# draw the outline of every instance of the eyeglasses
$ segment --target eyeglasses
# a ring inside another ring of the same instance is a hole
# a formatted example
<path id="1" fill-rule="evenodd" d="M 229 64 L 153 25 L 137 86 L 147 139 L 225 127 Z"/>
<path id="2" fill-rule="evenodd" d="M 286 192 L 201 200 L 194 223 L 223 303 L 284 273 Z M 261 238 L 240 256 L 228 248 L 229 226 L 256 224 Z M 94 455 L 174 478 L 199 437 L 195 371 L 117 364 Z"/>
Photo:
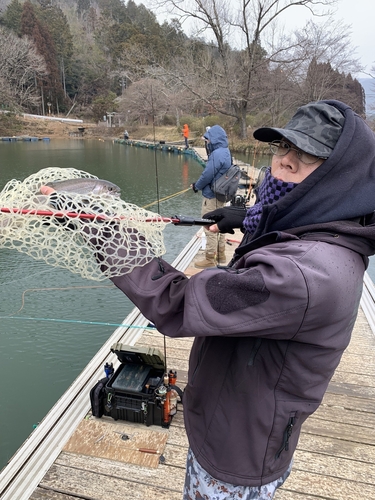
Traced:
<path id="1" fill-rule="evenodd" d="M 291 150 L 295 151 L 299 160 L 303 163 L 308 165 L 313 164 L 322 159 L 325 159 L 310 154 L 292 146 L 288 143 L 284 141 L 274 141 L 270 143 L 269 142 L 269 146 L 272 154 L 283 157 L 287 155 Z"/>

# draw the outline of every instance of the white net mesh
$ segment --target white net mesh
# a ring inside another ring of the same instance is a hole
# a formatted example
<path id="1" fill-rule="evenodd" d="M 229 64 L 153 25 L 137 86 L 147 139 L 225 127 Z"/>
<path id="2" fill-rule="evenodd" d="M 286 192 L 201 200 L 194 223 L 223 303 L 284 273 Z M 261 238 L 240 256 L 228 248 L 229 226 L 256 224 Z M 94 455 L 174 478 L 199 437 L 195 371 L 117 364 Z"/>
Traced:
<path id="1" fill-rule="evenodd" d="M 50 265 L 65 268 L 85 278 L 99 281 L 130 271 L 135 267 L 144 265 L 156 256 L 162 256 L 165 252 L 162 232 L 166 224 L 159 215 L 124 201 L 109 194 L 85 194 L 71 193 L 58 196 L 57 209 L 51 203 L 51 197 L 40 195 L 39 188 L 50 182 L 63 181 L 69 179 L 97 179 L 97 177 L 85 172 L 69 168 L 50 167 L 31 175 L 22 182 L 15 180 L 8 182 L 0 194 L 0 247 L 12 248 L 27 254 L 38 260 L 43 260 Z M 93 246 L 91 236 L 102 235 L 97 247 L 105 247 L 110 257 L 104 256 L 100 267 L 96 258 L 97 249 Z"/>

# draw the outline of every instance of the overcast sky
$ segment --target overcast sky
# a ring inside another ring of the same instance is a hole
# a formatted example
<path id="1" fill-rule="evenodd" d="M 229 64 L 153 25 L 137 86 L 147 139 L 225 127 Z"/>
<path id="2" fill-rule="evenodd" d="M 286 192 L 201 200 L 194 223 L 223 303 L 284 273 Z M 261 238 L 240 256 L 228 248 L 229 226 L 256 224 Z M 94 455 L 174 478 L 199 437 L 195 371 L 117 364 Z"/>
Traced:
<path id="1" fill-rule="evenodd" d="M 343 18 L 344 22 L 352 26 L 352 41 L 354 46 L 357 47 L 357 54 L 361 61 L 362 65 L 366 67 L 367 72 L 370 72 L 370 68 L 375 65 L 375 34 L 374 30 L 375 20 L 375 0 L 339 0 L 338 7 L 337 19 Z M 360 74 L 359 77 L 364 77 L 368 75 Z"/>
<path id="2" fill-rule="evenodd" d="M 375 65 L 375 0 L 338 0 L 337 5 L 337 11 L 334 17 L 338 20 L 342 20 L 345 25 L 350 25 L 352 33 L 351 35 L 352 45 L 357 48 L 355 55 L 359 59 L 366 72 L 370 72 L 370 68 Z M 299 25 L 303 26 L 307 17 L 302 17 L 300 13 L 306 13 L 309 11 L 300 7 L 294 7 L 286 11 L 290 21 L 292 14 L 296 16 L 290 24 L 291 29 Z M 148 0 L 134 0 L 138 4 L 143 3 L 147 8 Z M 355 77 L 360 78 L 368 76 L 364 73 L 360 73 Z M 163 21 L 164 15 L 158 15 L 159 22 Z M 191 33 L 187 33 L 189 37 Z"/>
<path id="3" fill-rule="evenodd" d="M 342 21 L 344 25 L 350 26 L 352 45 L 356 48 L 355 57 L 359 59 L 361 64 L 364 68 L 364 72 L 354 76 L 361 78 L 367 77 L 371 67 L 375 66 L 375 35 L 374 31 L 375 19 L 375 0 L 338 0 L 335 8 L 336 12 L 333 17 L 338 21 Z M 298 27 L 299 22 L 303 26 L 308 17 L 308 10 L 300 7 L 295 7 L 286 10 L 286 14 L 289 18 L 288 27 Z M 291 20 L 291 15 L 296 16 Z M 302 17 L 301 13 L 304 13 L 304 17 Z"/>

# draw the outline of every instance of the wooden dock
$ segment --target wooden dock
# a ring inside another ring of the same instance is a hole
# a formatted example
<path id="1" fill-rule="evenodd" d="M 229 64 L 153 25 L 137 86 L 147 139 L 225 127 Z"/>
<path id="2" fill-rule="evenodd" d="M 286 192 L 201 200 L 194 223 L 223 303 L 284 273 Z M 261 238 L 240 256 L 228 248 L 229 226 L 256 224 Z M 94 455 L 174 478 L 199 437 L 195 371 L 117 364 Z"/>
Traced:
<path id="1" fill-rule="evenodd" d="M 188 446 L 181 405 L 168 430 L 154 425 L 149 427 L 105 417 L 99 419 L 92 417 L 90 410 L 89 391 L 97 379 L 104 377 L 103 366 L 106 361 L 116 363 L 117 358 L 110 351 L 110 346 L 117 341 L 139 346 L 153 346 L 163 351 L 163 337 L 155 330 L 149 329 L 147 320 L 136 309 L 124 320 L 125 324 L 143 325 L 144 329 L 118 328 L 77 380 L 40 424 L 0 474 L 0 500 L 71 500 L 75 499 L 96 500 L 181 500 L 185 473 L 185 461 Z M 352 340 L 329 386 L 322 405 L 304 424 L 290 477 L 276 495 L 275 500 L 344 500 L 375 499 L 375 336 L 361 307 L 356 323 Z M 189 355 L 192 339 L 167 339 L 167 369 L 177 369 L 179 386 L 183 386 L 186 381 Z M 200 271 L 193 267 L 192 262 L 201 249 L 199 232 L 173 264 L 189 276 Z M 227 255 L 229 260 L 240 237 L 239 233 L 228 240 Z M 138 448 L 146 448 L 156 452 L 146 453 Z M 125 441 L 121 438 L 125 434 L 130 438 Z"/>
<path id="2" fill-rule="evenodd" d="M 312 500 L 317 498 L 331 500 L 357 500 L 361 498 L 371 499 L 375 498 L 375 348 L 375 338 L 360 310 L 352 341 L 331 383 L 320 408 L 304 425 L 291 476 L 274 497 L 278 500 Z M 188 445 L 183 423 L 183 416 L 180 410 L 167 431 L 152 426 L 143 432 L 152 429 L 160 433 L 168 433 L 167 442 L 162 454 L 165 460 L 156 467 L 149 467 L 62 451 L 30 497 L 33 500 L 50 499 L 65 500 L 73 498 L 103 499 L 181 500 L 184 477 L 186 452 Z M 177 368 L 181 382 L 185 378 L 191 339 L 168 339 L 168 361 L 170 367 Z M 136 344 L 162 348 L 162 337 L 157 333 L 146 332 Z M 140 425 L 117 421 L 115 424 L 121 432 L 138 429 Z M 113 442 L 121 444 L 117 434 L 113 434 Z M 112 418 L 104 418 L 109 423 L 114 426 Z"/>

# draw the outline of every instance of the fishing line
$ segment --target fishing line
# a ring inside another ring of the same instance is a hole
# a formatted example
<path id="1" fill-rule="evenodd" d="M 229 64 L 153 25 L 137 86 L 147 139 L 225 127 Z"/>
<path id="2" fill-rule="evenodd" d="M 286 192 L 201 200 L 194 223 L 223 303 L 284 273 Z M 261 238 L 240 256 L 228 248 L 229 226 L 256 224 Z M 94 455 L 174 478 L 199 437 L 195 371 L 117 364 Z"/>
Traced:
<path id="1" fill-rule="evenodd" d="M 15 316 L 0 316 L 0 319 L 11 319 L 29 321 L 59 322 L 60 323 L 70 323 L 91 325 L 108 326 L 122 327 L 129 328 L 135 328 L 154 331 L 157 328 L 154 326 L 150 326 L 130 325 L 122 323 L 99 322 L 95 321 L 74 320 L 51 318 L 37 317 Z"/>
<path id="2" fill-rule="evenodd" d="M 158 165 L 157 161 L 156 148 L 154 150 L 155 167 L 156 183 L 157 206 L 157 212 L 160 213 L 160 197 L 158 177 Z M 151 95 L 152 116 L 153 130 L 154 140 L 154 144 L 156 144 L 155 120 L 155 118 L 154 103 L 152 89 L 152 84 L 150 89 Z M 163 335 L 164 359 L 165 357 L 165 367 L 167 367 L 167 354 L 166 337 L 167 336 Z"/>
<path id="3" fill-rule="evenodd" d="M 33 288 L 27 289 L 23 291 L 21 301 L 21 308 L 17 310 L 14 314 L 18 313 L 24 308 L 25 304 L 25 297 L 26 293 L 31 292 L 46 291 L 67 290 L 80 289 L 103 288 L 115 288 L 115 285 L 111 284 L 112 285 L 91 285 L 81 286 L 59 287 L 53 287 Z"/>
<path id="4" fill-rule="evenodd" d="M 155 172 L 156 182 L 157 205 L 158 208 L 156 212 L 160 213 L 160 197 L 159 184 L 158 171 L 158 167 L 156 149 L 154 149 Z M 151 95 L 152 117 L 153 130 L 154 140 L 154 145 L 156 142 L 155 121 L 154 100 L 153 101 L 152 84 L 150 89 Z"/>

